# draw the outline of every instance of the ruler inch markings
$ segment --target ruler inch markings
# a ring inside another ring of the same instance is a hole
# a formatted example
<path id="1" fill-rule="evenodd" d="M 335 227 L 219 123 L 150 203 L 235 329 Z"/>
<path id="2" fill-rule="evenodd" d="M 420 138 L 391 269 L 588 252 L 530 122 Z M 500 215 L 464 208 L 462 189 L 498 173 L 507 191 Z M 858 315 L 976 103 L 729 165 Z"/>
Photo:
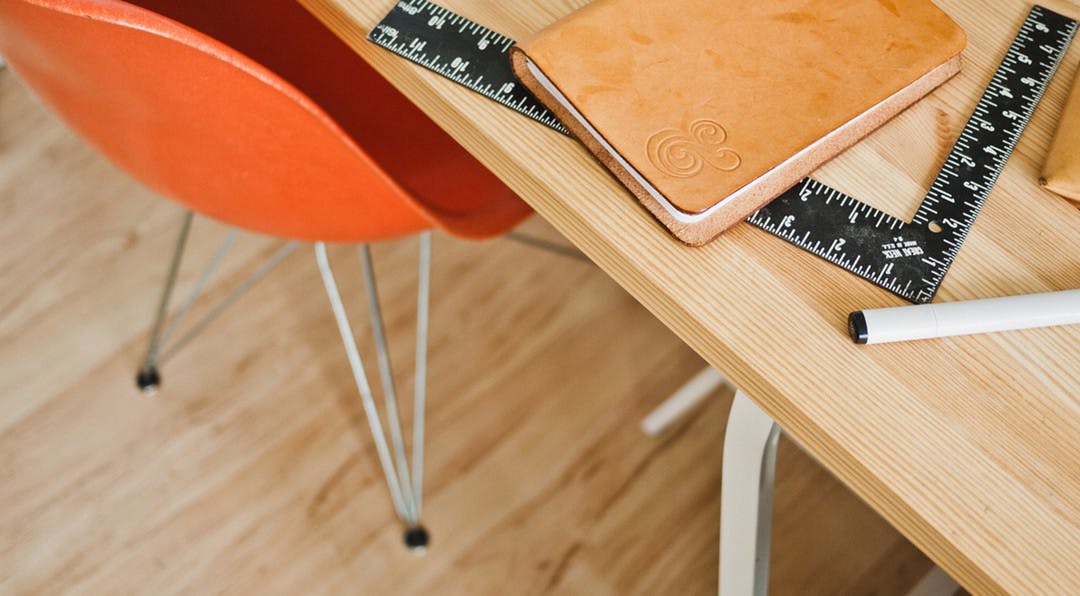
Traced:
<path id="1" fill-rule="evenodd" d="M 432 71 L 562 133 L 569 135 L 568 129 L 522 85 L 514 77 L 509 58 L 509 50 L 514 41 L 477 23 L 426 0 L 400 0 L 394 7 L 370 32 L 366 39 L 385 49 Z"/>
<path id="2" fill-rule="evenodd" d="M 849 254 L 858 254 L 869 260 L 858 275 L 916 304 L 933 298 L 1033 114 L 1076 31 L 1077 22 L 1036 5 L 1029 14 L 1020 33 L 1012 43 L 910 223 L 896 220 L 887 231 L 863 221 L 850 223 L 850 201 L 859 202 L 845 195 L 836 203 L 837 192 L 817 182 L 801 184 L 747 218 L 750 223 L 776 235 L 776 230 L 761 225 L 763 221 L 789 221 L 791 228 L 808 230 L 823 240 L 804 249 L 831 262 L 830 248 L 841 238 Z"/>

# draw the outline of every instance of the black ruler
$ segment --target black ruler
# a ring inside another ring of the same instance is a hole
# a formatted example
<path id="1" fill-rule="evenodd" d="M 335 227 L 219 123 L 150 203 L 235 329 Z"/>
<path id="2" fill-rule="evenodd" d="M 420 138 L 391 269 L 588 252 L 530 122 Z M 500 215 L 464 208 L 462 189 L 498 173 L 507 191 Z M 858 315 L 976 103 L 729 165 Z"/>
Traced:
<path id="1" fill-rule="evenodd" d="M 458 83 L 497 102 L 520 112 L 566 135 L 570 134 L 560 121 L 522 85 L 517 80 L 510 65 L 509 50 L 515 42 L 474 22 L 425 0 L 401 0 L 372 30 L 366 38 L 372 42 Z"/>
<path id="2" fill-rule="evenodd" d="M 814 180 L 808 178 L 748 218 L 748 222 L 917 304 L 932 300 L 1077 31 L 1077 21 L 1036 5 L 1027 17 L 911 222 L 903 221 Z M 507 53 L 513 41 L 425 0 L 401 0 L 368 36 L 369 40 L 562 132 L 568 130 L 514 78 Z"/>
<path id="3" fill-rule="evenodd" d="M 752 216 L 747 221 L 915 303 L 929 302 L 934 296 L 1033 113 L 1076 32 L 1077 22 L 1039 6 L 1033 7 L 910 223 L 903 221 L 808 178 Z"/>

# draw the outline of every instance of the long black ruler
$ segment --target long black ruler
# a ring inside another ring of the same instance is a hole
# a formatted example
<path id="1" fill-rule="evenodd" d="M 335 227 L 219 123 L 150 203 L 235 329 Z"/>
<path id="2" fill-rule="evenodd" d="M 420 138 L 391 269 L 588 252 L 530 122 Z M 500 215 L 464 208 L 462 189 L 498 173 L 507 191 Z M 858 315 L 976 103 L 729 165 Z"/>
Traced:
<path id="1" fill-rule="evenodd" d="M 1077 32 L 1078 22 L 1043 7 L 1035 5 L 1024 22 L 911 222 L 903 221 L 809 177 L 748 218 L 748 222 L 914 303 L 931 302 Z M 425 0 L 401 0 L 367 37 L 370 41 L 564 133 L 568 130 L 514 78 L 507 53 L 514 41 Z"/>
<path id="2" fill-rule="evenodd" d="M 569 131 L 531 92 L 517 81 L 510 64 L 509 50 L 516 42 L 463 17 L 425 0 L 401 0 L 370 32 L 367 39 L 401 56 L 567 135 Z"/>

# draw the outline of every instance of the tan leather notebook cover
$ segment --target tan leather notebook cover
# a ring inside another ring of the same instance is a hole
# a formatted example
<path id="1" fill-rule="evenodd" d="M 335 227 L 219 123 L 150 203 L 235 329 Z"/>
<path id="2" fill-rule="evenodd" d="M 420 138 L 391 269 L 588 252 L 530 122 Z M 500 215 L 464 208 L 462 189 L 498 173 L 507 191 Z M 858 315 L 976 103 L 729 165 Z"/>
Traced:
<path id="1" fill-rule="evenodd" d="M 511 53 L 516 74 L 676 237 L 692 245 L 704 244 L 757 209 L 958 72 L 966 36 L 952 20 L 928 0 L 597 0 L 520 43 Z"/>
<path id="2" fill-rule="evenodd" d="M 1075 79 L 1045 161 L 1040 182 L 1045 187 L 1075 202 L 1080 207 L 1080 74 Z"/>

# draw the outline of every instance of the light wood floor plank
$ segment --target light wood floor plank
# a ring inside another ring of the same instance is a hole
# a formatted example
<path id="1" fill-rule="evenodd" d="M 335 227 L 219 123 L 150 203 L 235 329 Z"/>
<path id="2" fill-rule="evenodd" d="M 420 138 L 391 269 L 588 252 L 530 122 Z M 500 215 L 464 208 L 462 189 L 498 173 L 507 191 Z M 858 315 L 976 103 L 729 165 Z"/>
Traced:
<path id="1" fill-rule="evenodd" d="M 0 77 L 0 455 L 0 593 L 411 593 L 710 594 L 716 588 L 721 442 L 731 395 L 722 393 L 667 435 L 652 441 L 639 433 L 638 420 L 702 366 L 695 355 L 598 269 L 501 240 L 478 244 L 437 237 L 432 320 L 426 520 L 434 545 L 423 559 L 405 553 L 379 473 L 366 426 L 309 247 L 302 249 L 164 369 L 164 390 L 153 399 L 139 396 L 132 385 L 180 211 L 143 189 L 94 154 L 40 106 L 7 70 Z M 926 559 L 798 449 L 785 441 L 780 451 L 772 583 L 775 593 L 904 593 L 928 567 Z M 404 240 L 375 247 L 401 394 L 410 395 L 415 245 Z M 202 310 L 273 252 L 276 240 L 245 235 L 199 304 Z M 331 256 L 366 355 L 371 356 L 355 250 L 332 246 Z M 181 296 L 225 231 L 218 225 L 198 219 L 180 281 Z M 542 222 L 530 221 L 527 230 L 558 239 Z"/>

